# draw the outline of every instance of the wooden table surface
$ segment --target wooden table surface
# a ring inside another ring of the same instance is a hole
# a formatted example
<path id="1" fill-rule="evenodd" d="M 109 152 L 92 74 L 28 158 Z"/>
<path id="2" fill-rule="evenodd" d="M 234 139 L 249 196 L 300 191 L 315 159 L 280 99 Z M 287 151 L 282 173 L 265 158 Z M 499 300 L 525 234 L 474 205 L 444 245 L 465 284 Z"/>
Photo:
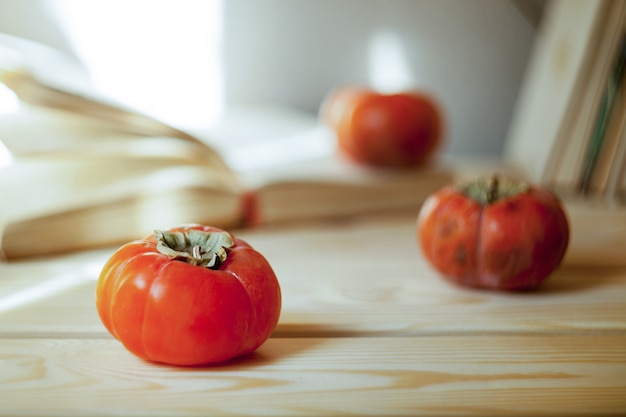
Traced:
<path id="1" fill-rule="evenodd" d="M 179 368 L 143 362 L 124 349 L 100 324 L 94 305 L 95 282 L 101 266 L 114 248 L 18 262 L 0 263 L 0 415 L 56 416 L 119 415 L 312 415 L 626 415 L 626 268 L 563 265 L 538 293 L 509 294 L 462 289 L 443 281 L 423 260 L 415 239 L 415 212 L 390 216 L 246 231 L 239 233 L 268 258 L 279 278 L 284 298 L 281 319 L 272 337 L 252 356 L 214 367 Z"/>

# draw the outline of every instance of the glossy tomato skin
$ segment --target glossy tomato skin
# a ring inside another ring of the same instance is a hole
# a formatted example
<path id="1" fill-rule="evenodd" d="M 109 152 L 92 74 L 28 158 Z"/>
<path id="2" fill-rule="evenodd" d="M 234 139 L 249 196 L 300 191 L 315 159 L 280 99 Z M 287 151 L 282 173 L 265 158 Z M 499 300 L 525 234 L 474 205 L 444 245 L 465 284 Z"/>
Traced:
<path id="1" fill-rule="evenodd" d="M 333 91 L 327 98 L 322 106 L 321 117 L 336 134 L 339 150 L 357 163 L 374 166 L 393 167 L 416 166 L 426 163 L 441 145 L 443 134 L 443 123 L 441 111 L 434 99 L 421 92 L 404 92 L 392 94 L 385 94 L 366 89 L 345 87 Z"/>
<path id="2" fill-rule="evenodd" d="M 172 259 L 157 250 L 155 237 L 151 236 L 143 240 L 128 243 L 116 251 L 105 265 L 98 280 L 96 294 L 96 306 L 103 324 L 129 351 L 146 360 L 176 365 L 195 365 L 221 362 L 253 352 L 268 338 L 278 322 L 281 306 L 281 292 L 276 276 L 266 259 L 243 240 L 234 237 L 235 243 L 226 260 L 219 268 L 214 270 Z M 191 228 L 208 231 L 221 231 L 215 228 L 198 225 L 189 225 L 171 230 L 180 231 Z"/>
<path id="3" fill-rule="evenodd" d="M 450 281 L 464 286 L 488 288 L 500 290 L 529 290 L 537 287 L 559 266 L 565 254 L 569 241 L 569 226 L 566 214 L 559 200 L 551 193 L 541 188 L 531 187 L 526 191 L 513 196 L 505 197 L 489 204 L 483 204 L 469 197 L 453 186 L 448 186 L 432 195 L 426 200 L 419 213 L 417 225 L 418 237 L 423 253 L 428 261 Z"/>

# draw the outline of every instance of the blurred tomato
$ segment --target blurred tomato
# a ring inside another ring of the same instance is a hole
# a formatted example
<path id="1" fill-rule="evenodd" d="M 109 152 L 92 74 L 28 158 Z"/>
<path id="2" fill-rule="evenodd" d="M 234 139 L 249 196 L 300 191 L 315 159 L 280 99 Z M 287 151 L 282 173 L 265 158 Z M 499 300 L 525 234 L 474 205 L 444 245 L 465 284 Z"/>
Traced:
<path id="1" fill-rule="evenodd" d="M 443 129 L 442 114 L 434 99 L 421 92 L 406 92 L 391 94 L 385 94 L 367 89 L 348 87 L 341 87 L 330 93 L 324 101 L 320 110 L 320 117 L 336 134 L 340 151 L 358 163 L 376 166 L 398 167 L 420 165 L 429 160 L 442 143 Z"/>
<path id="2" fill-rule="evenodd" d="M 448 186 L 431 195 L 424 203 L 419 214 L 417 224 L 417 236 L 426 259 L 449 280 L 460 285 L 505 290 L 525 290 L 535 288 L 545 280 L 562 261 L 569 243 L 569 226 L 565 211 L 558 198 L 546 189 L 510 179 L 493 177 L 487 180 L 480 180 L 460 186 Z"/>

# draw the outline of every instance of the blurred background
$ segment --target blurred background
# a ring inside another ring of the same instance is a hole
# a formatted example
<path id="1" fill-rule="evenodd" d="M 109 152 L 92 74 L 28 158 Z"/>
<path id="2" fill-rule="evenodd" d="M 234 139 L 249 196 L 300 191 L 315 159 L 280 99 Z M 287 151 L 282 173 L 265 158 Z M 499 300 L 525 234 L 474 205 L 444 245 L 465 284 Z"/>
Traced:
<path id="1" fill-rule="evenodd" d="M 181 127 L 202 128 L 215 123 L 229 106 L 267 105 L 280 106 L 315 116 L 324 97 L 335 87 L 354 83 L 387 91 L 403 89 L 423 89 L 435 95 L 445 111 L 448 127 L 445 152 L 454 155 L 500 155 L 544 7 L 543 0 L 103 0 L 0 0 L 0 32 L 45 44 L 67 54 L 86 70 L 94 84 L 105 93 L 138 109 Z"/>

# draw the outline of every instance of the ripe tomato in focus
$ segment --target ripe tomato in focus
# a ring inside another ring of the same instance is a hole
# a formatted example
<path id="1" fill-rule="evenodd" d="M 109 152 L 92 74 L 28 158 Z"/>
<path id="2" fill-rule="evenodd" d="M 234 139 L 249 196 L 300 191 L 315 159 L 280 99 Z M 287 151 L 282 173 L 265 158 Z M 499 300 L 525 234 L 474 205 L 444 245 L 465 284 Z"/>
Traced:
<path id="1" fill-rule="evenodd" d="M 188 225 L 164 231 L 159 231 L 143 240 L 128 243 L 117 250 L 104 266 L 97 284 L 96 306 L 103 324 L 129 351 L 146 360 L 176 365 L 196 365 L 220 362 L 253 352 L 268 338 L 278 322 L 281 306 L 281 294 L 279 284 L 271 267 L 265 258 L 247 243 L 220 229 L 198 225 Z"/>
<path id="2" fill-rule="evenodd" d="M 488 288 L 500 290 L 530 290 L 541 284 L 561 263 L 569 243 L 569 224 L 562 204 L 550 191 L 537 186 L 531 186 L 515 180 L 494 177 L 473 182 L 457 187 L 451 185 L 443 188 L 426 199 L 420 211 L 417 222 L 417 235 L 425 258 L 450 281 L 464 286 Z"/>
<path id="3" fill-rule="evenodd" d="M 335 133 L 340 151 L 358 163 L 375 166 L 392 167 L 414 166 L 423 164 L 429 160 L 441 145 L 443 133 L 443 123 L 441 111 L 434 99 L 421 92 L 407 92 L 392 94 L 385 94 L 366 89 L 344 87 L 331 92 L 324 101 L 320 110 L 320 117 Z"/>

